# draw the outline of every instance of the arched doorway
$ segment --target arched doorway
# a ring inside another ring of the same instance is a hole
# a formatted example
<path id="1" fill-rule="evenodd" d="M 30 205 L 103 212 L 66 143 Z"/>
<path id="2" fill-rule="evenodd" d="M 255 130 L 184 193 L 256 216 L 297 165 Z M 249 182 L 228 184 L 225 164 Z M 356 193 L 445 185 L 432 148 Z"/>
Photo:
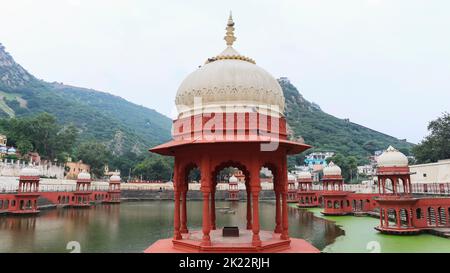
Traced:
<path id="1" fill-rule="evenodd" d="M 210 208 L 211 214 L 211 229 L 214 230 L 216 229 L 216 201 L 217 185 L 221 182 L 228 184 L 231 177 L 237 180 L 237 193 L 233 189 L 233 194 L 237 194 L 237 198 L 232 198 L 230 202 L 232 202 L 240 199 L 240 191 L 244 185 L 246 193 L 246 203 L 247 207 L 246 220 L 246 229 L 252 229 L 252 217 L 251 194 L 249 185 L 250 179 L 249 172 L 247 168 L 243 163 L 236 161 L 229 160 L 218 164 L 214 169 L 212 175 L 213 179 L 213 183 L 211 193 L 211 204 Z"/>
<path id="2" fill-rule="evenodd" d="M 394 192 L 394 185 L 393 181 L 389 178 L 386 178 L 385 182 L 383 183 L 385 184 L 384 188 L 386 192 L 384 193 L 389 194 L 393 194 Z"/>

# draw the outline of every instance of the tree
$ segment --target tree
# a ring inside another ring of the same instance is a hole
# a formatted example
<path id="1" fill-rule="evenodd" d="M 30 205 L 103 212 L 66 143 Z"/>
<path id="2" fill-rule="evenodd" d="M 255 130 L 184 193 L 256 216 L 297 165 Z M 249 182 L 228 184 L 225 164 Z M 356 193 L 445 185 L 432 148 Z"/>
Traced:
<path id="1" fill-rule="evenodd" d="M 367 151 L 371 154 L 374 154 L 375 151 L 383 149 L 382 148 L 382 144 L 377 141 L 371 140 L 367 141 L 362 145 L 362 147 L 363 149 Z"/>
<path id="2" fill-rule="evenodd" d="M 413 148 L 413 153 L 418 163 L 424 163 L 435 162 L 441 159 L 445 159 L 450 158 L 450 113 L 445 112 L 442 116 L 430 122 L 427 128 L 431 133 L 427 136 L 426 136 L 424 140 Z"/>
<path id="3" fill-rule="evenodd" d="M 36 150 L 39 154 L 46 156 L 53 159 L 55 155 L 53 147 L 55 144 L 55 140 L 58 130 L 55 117 L 47 113 L 42 113 L 34 118 L 27 120 L 28 124 L 27 125 L 29 132 L 28 131 L 29 136 L 33 142 Z"/>
<path id="4" fill-rule="evenodd" d="M 341 168 L 341 174 L 345 181 L 351 182 L 357 170 L 358 160 L 355 156 L 344 157 L 342 154 L 337 153 L 334 156 L 327 159 L 327 163 L 333 162 Z"/>
<path id="5" fill-rule="evenodd" d="M 300 153 L 302 154 L 292 155 L 288 156 L 287 159 L 287 165 L 288 171 L 292 171 L 294 170 L 296 165 L 303 165 L 304 163 L 305 157 L 304 153 Z"/>
<path id="6" fill-rule="evenodd" d="M 23 155 L 27 155 L 29 152 L 33 151 L 33 144 L 27 139 L 21 139 L 16 142 L 16 143 L 18 151 Z"/>
<path id="7" fill-rule="evenodd" d="M 24 155 L 31 151 L 38 152 L 43 158 L 52 160 L 56 158 L 61 162 L 65 161 L 69 155 L 73 154 L 73 149 L 78 136 L 78 131 L 75 126 L 71 125 L 63 128 L 58 124 L 54 116 L 47 113 L 41 113 L 36 116 L 30 117 L 24 117 L 0 120 L 0 128 L 8 137 L 8 145 L 16 146 L 23 156 Z"/>
<path id="8" fill-rule="evenodd" d="M 351 156 L 347 157 L 346 161 L 349 174 L 349 180 L 350 182 L 354 180 L 353 179 L 357 171 L 358 161 L 358 159 L 354 156 Z"/>
<path id="9" fill-rule="evenodd" d="M 138 155 L 132 151 L 128 151 L 118 156 L 113 156 L 110 160 L 108 164 L 109 164 L 110 169 L 116 169 L 120 171 L 121 175 L 123 178 L 128 177 L 132 175 L 132 171 L 135 166 L 144 159 L 144 155 Z"/>
<path id="10" fill-rule="evenodd" d="M 92 174 L 97 177 L 102 177 L 104 174 L 104 168 L 108 161 L 111 156 L 110 152 L 104 144 L 94 141 L 86 142 L 81 144 L 78 149 L 77 153 L 78 159 L 83 161 L 85 163 L 90 165 Z"/>
<path id="11" fill-rule="evenodd" d="M 73 125 L 70 125 L 60 130 L 54 137 L 54 143 L 52 146 L 52 157 L 56 157 L 61 162 L 65 162 L 70 155 L 74 153 L 74 149 L 79 132 L 77 128 Z"/>
<path id="12" fill-rule="evenodd" d="M 151 156 L 146 158 L 141 162 L 137 164 L 133 171 L 134 175 L 140 176 L 144 179 L 149 180 L 165 180 L 167 181 L 171 179 L 172 175 L 172 166 L 168 160 L 159 156 Z"/>

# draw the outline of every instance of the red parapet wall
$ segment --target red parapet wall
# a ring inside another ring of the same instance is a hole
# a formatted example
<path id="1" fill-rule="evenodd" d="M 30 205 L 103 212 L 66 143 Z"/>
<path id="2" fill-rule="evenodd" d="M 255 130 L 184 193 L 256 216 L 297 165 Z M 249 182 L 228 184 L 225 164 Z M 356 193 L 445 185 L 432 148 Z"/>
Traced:
<path id="1" fill-rule="evenodd" d="M 38 213 L 37 200 L 40 198 L 44 198 L 54 205 L 67 206 L 75 206 L 80 203 L 80 199 L 81 197 L 85 198 L 82 203 L 86 204 L 103 202 L 106 203 L 120 203 L 120 191 L 103 191 L 75 192 L 71 191 L 63 192 L 21 192 L 4 194 L 0 194 L 0 213 L 23 214 L 29 214 Z"/>
<path id="2" fill-rule="evenodd" d="M 316 207 L 320 206 L 321 196 L 319 191 L 315 191 L 309 190 L 307 191 L 298 191 L 297 194 L 298 202 L 297 206 L 301 208 Z"/>
<path id="3" fill-rule="evenodd" d="M 110 201 L 113 193 L 115 201 L 118 193 L 120 199 L 120 192 L 114 192 L 112 193 L 108 191 L 90 191 L 88 192 L 40 192 L 41 196 L 49 200 L 52 204 L 59 205 L 63 205 L 72 206 L 80 203 L 79 198 L 86 197 L 88 202 L 103 202 Z"/>
<path id="4" fill-rule="evenodd" d="M 257 112 L 253 113 L 245 112 L 247 113 L 221 113 L 201 114 L 175 120 L 173 123 L 173 137 L 175 140 L 184 139 L 193 139 L 199 136 L 205 136 L 213 134 L 216 138 L 218 136 L 222 139 L 226 139 L 226 135 L 237 135 L 246 136 L 262 134 L 266 134 L 275 135 L 281 139 L 287 139 L 286 128 L 286 119 L 258 113 Z"/>
<path id="5" fill-rule="evenodd" d="M 39 212 L 37 205 L 37 200 L 39 196 L 39 193 L 31 192 L 26 193 L 6 194 L 0 194 L 0 213 L 23 214 L 35 214 Z"/>
<path id="6" fill-rule="evenodd" d="M 377 200 L 380 212 L 380 225 L 376 228 L 380 231 L 385 233 L 400 234 L 404 233 L 409 234 L 437 228 L 450 228 L 450 198 L 417 198 L 410 196 L 380 196 Z"/>
<path id="7" fill-rule="evenodd" d="M 325 191 L 318 194 L 319 196 L 323 198 L 323 208 L 324 206 L 323 214 L 328 215 L 344 215 L 358 213 L 364 213 L 374 211 L 378 206 L 376 198 L 379 197 L 379 194 L 371 193 L 358 193 L 342 191 Z"/>

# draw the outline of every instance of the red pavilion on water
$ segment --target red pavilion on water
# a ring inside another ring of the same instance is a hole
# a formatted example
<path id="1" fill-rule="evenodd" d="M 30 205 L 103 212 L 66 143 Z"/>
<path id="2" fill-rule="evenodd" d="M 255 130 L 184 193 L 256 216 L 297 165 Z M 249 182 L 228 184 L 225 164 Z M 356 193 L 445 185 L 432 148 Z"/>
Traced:
<path id="1" fill-rule="evenodd" d="M 288 140 L 286 130 L 286 120 L 283 112 L 285 101 L 281 87 L 275 78 L 255 64 L 254 60 L 237 52 L 232 46 L 236 39 L 234 35 L 234 23 L 230 15 L 226 29 L 225 39 L 227 46 L 223 52 L 206 60 L 205 64 L 189 75 L 179 87 L 175 101 L 178 109 L 178 117 L 173 124 L 173 140 L 149 150 L 153 153 L 174 157 L 174 227 L 173 238 L 159 240 L 149 247 L 145 252 L 319 252 L 315 247 L 303 240 L 290 237 L 288 227 L 288 185 L 287 156 L 302 152 L 311 146 Z M 217 175 L 223 168 L 232 167 L 240 169 L 245 177 L 247 192 L 247 215 L 239 228 L 239 237 L 225 237 L 223 227 L 216 226 L 215 197 Z M 273 230 L 261 230 L 259 202 L 261 189 L 260 171 L 264 166 L 272 171 L 276 201 L 276 206 L 273 218 Z M 186 204 L 186 197 L 188 189 L 188 175 L 193 168 L 199 168 L 201 176 L 201 190 L 203 198 L 202 230 L 189 230 L 189 215 Z"/>

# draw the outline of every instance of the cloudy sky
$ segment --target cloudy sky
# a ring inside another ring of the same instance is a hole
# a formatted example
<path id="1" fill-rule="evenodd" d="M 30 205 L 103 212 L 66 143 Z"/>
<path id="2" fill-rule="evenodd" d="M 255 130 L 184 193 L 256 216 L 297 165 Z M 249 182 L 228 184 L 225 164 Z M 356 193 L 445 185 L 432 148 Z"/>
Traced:
<path id="1" fill-rule="evenodd" d="M 105 91 L 172 116 L 174 111 L 174 98 L 178 86 L 187 74 L 194 70 L 208 58 L 221 52 L 225 47 L 223 36 L 228 12 L 232 10 L 236 25 L 236 49 L 242 54 L 250 57 L 276 77 L 287 76 L 297 86 L 306 99 L 317 103 L 328 113 L 413 142 L 419 142 L 427 133 L 427 123 L 445 111 L 450 111 L 450 1 L 378 0 L 294 0 L 214 1 L 76 0 L 0 0 L 0 41 L 18 62 L 38 78 Z"/>

